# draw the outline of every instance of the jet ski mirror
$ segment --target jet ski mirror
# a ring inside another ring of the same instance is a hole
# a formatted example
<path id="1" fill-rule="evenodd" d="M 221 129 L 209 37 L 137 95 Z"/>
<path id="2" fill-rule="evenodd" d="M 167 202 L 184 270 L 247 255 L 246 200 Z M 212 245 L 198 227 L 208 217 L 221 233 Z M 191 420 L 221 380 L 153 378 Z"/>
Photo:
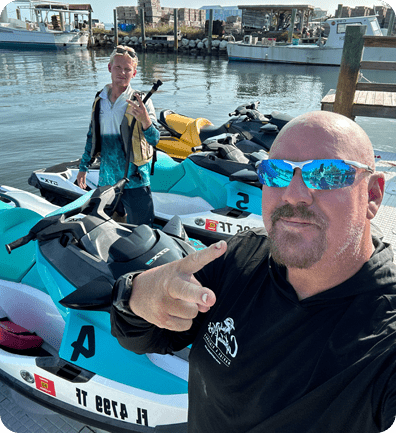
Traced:
<path id="1" fill-rule="evenodd" d="M 237 181 L 245 183 L 253 183 L 258 182 L 258 176 L 256 172 L 251 170 L 245 169 L 238 171 L 229 176 L 229 180 L 232 181 Z"/>
<path id="2" fill-rule="evenodd" d="M 267 134 L 271 134 L 275 135 L 278 134 L 279 130 L 277 126 L 273 124 L 269 123 L 260 128 L 260 131 L 262 131 Z"/>

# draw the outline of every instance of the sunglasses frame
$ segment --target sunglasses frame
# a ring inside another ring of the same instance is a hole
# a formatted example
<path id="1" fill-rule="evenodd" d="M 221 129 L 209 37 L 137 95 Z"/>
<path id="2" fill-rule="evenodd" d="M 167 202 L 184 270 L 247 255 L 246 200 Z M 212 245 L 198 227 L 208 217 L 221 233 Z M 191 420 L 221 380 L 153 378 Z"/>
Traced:
<path id="1" fill-rule="evenodd" d="M 266 186 L 271 187 L 280 187 L 278 188 L 286 187 L 289 185 L 294 175 L 295 168 L 300 168 L 303 176 L 304 171 L 303 169 L 305 165 L 309 164 L 315 161 L 321 163 L 319 162 L 339 161 L 348 165 L 352 167 L 363 169 L 371 173 L 374 173 L 374 169 L 367 165 L 354 161 L 349 160 L 333 159 L 327 159 L 309 160 L 298 162 L 280 159 L 268 159 L 264 160 L 257 164 L 257 172 L 259 179 L 260 183 Z M 270 185 L 266 185 L 263 174 L 260 173 L 260 164 L 271 161 L 280 161 L 291 166 L 292 176 L 288 184 L 284 186 Z M 352 185 L 355 179 L 355 176 L 351 184 L 345 184 L 334 186 L 334 184 L 332 188 L 319 188 L 312 185 L 307 184 L 308 180 L 304 179 L 302 175 L 304 184 L 310 189 L 323 190 L 327 190 L 338 189 L 346 187 Z"/>
<path id="2" fill-rule="evenodd" d="M 125 48 L 121 47 L 116 47 L 116 54 L 123 54 L 127 53 L 132 59 L 136 59 L 137 57 L 135 50 L 131 51 Z"/>

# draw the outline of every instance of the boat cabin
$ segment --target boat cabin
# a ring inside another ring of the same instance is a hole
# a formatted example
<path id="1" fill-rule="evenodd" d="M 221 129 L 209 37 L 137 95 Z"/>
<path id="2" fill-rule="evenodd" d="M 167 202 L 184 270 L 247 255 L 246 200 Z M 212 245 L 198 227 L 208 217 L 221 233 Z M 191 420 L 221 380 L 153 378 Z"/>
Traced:
<path id="1" fill-rule="evenodd" d="M 261 30 L 267 30 L 272 31 L 285 30 L 291 22 L 292 12 L 295 9 L 299 17 L 297 24 L 301 31 L 305 22 L 308 26 L 308 23 L 314 10 L 314 6 L 303 4 L 305 5 L 239 5 L 238 8 L 242 10 L 242 26 L 245 32 L 250 30 L 254 31 Z"/>
<path id="2" fill-rule="evenodd" d="M 10 18 L 2 21 L 10 24 L 15 27 L 30 29 L 30 30 L 39 29 L 42 33 L 49 30 L 70 31 L 75 29 L 82 30 L 85 28 L 88 30 L 89 17 L 93 10 L 90 4 L 70 4 L 56 1 L 46 0 L 39 1 L 33 0 L 16 0 L 7 6 L 15 6 L 16 19 Z"/>
<path id="3" fill-rule="evenodd" d="M 367 25 L 366 36 L 383 36 L 376 16 L 365 16 L 363 17 L 337 18 L 329 18 L 326 22 L 330 27 L 329 33 L 326 44 L 327 47 L 342 48 L 344 43 L 346 28 L 349 25 Z"/>

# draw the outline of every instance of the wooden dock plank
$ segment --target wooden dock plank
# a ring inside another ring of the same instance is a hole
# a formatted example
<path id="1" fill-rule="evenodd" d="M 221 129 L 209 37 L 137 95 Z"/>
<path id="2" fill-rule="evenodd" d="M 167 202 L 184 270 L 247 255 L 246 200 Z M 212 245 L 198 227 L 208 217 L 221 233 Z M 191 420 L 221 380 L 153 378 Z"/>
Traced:
<path id="1" fill-rule="evenodd" d="M 377 117 L 392 118 L 396 119 L 396 93 L 392 92 L 379 92 L 358 90 L 355 93 L 352 111 L 353 116 Z M 321 101 L 321 109 L 325 111 L 333 111 L 333 109 L 335 98 L 335 90 L 331 89 Z"/>
<path id="2" fill-rule="evenodd" d="M 374 104 L 372 105 L 384 105 L 384 92 L 380 92 L 376 91 L 375 93 L 374 91 Z"/>
<path id="3" fill-rule="evenodd" d="M 375 99 L 375 93 L 377 92 L 369 91 L 367 93 L 365 105 L 374 105 Z"/>
<path id="4" fill-rule="evenodd" d="M 396 62 L 386 61 L 379 61 L 381 62 L 375 61 L 361 61 L 360 65 L 360 69 L 377 70 L 396 71 Z"/>
<path id="5" fill-rule="evenodd" d="M 381 47 L 396 48 L 396 37 L 392 36 L 363 36 L 364 42 L 364 46 L 367 47 Z"/>
<path id="6" fill-rule="evenodd" d="M 356 91 L 355 96 L 354 103 L 357 104 L 364 104 L 366 100 L 366 92 L 362 91 Z"/>
<path id="7" fill-rule="evenodd" d="M 383 92 L 384 98 L 384 102 L 383 102 L 385 106 L 387 106 L 391 107 L 392 105 L 392 93 L 390 92 Z"/>
<path id="8" fill-rule="evenodd" d="M 396 92 L 396 84 L 386 83 L 372 83 L 358 82 L 356 85 L 356 90 L 376 91 L 391 92 Z"/>

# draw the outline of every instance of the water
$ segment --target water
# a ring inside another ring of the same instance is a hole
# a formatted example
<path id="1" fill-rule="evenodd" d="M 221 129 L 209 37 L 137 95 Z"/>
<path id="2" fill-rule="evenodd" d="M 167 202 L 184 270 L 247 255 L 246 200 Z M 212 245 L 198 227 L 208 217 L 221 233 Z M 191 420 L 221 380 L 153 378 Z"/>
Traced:
<path id="1" fill-rule="evenodd" d="M 27 180 L 33 170 L 66 161 L 80 158 L 84 148 L 93 99 L 97 91 L 109 82 L 110 75 L 107 69 L 109 50 L 70 52 L 40 52 L 28 51 L 20 52 L 0 50 L 0 183 L 37 193 L 36 189 L 28 185 Z M 133 87 L 147 92 L 158 78 L 165 83 L 152 98 L 158 114 L 162 109 L 169 109 L 193 117 L 206 117 L 218 126 L 229 118 L 227 114 L 243 103 L 260 100 L 260 111 L 269 114 L 275 109 L 295 116 L 313 110 L 319 110 L 321 98 L 332 88 L 336 89 L 339 67 L 262 64 L 235 62 L 228 63 L 227 59 L 219 58 L 183 56 L 170 54 L 141 53 L 137 76 L 132 82 Z M 376 149 L 396 151 L 396 121 L 388 119 L 357 118 L 357 122 L 363 127 L 370 137 Z M 365 77 L 372 81 L 396 83 L 395 74 L 385 72 L 365 71 Z"/>

